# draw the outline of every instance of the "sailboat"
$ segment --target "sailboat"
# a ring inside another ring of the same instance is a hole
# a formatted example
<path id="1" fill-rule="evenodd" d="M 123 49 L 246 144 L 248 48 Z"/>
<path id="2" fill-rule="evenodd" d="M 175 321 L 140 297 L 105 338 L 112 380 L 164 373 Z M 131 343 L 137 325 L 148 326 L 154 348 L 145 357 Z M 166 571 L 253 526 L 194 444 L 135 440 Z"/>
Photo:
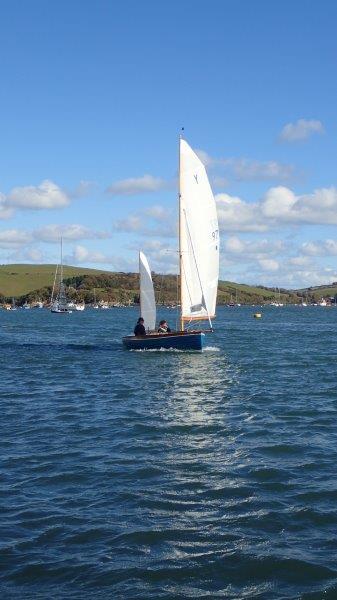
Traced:
<path id="1" fill-rule="evenodd" d="M 232 293 L 230 296 L 230 300 L 228 304 L 229 307 L 235 307 L 236 304 L 235 303 L 233 300 L 233 298 Z"/>
<path id="2" fill-rule="evenodd" d="M 58 290 L 55 300 L 54 298 L 58 269 L 57 265 L 56 269 L 53 288 L 51 302 L 51 312 L 59 314 L 70 314 L 72 311 L 68 309 L 68 304 L 63 281 L 63 243 L 61 237 L 61 258 L 59 276 Z"/>
<path id="3" fill-rule="evenodd" d="M 181 136 L 179 146 L 179 261 L 180 283 L 180 330 L 169 333 L 157 333 L 151 330 L 155 328 L 154 295 L 150 268 L 144 254 L 140 252 L 140 287 L 141 315 L 144 319 L 148 333 L 144 336 L 127 336 L 123 338 L 123 344 L 128 349 L 155 349 L 166 348 L 171 349 L 202 350 L 204 344 L 206 331 L 213 331 L 211 320 L 215 315 L 219 267 L 219 232 L 215 201 L 208 179 L 205 167 L 199 158 L 186 141 Z M 210 327 L 206 330 L 196 330 L 190 328 L 196 321 L 208 321 Z"/>
<path id="4" fill-rule="evenodd" d="M 92 307 L 92 308 L 97 309 L 99 309 L 99 305 L 97 304 L 96 295 L 96 291 L 95 287 L 93 291 L 94 297 L 94 303 Z"/>

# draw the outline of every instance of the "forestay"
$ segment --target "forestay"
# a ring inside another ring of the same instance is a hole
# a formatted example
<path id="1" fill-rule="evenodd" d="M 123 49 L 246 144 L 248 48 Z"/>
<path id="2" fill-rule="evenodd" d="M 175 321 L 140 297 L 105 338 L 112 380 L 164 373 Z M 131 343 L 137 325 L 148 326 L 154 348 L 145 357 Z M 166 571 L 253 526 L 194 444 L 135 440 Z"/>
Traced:
<path id="1" fill-rule="evenodd" d="M 154 291 L 151 272 L 146 256 L 140 251 L 139 256 L 140 289 L 140 304 L 141 316 L 144 320 L 145 329 L 152 331 L 155 329 L 156 319 L 156 308 Z"/>
<path id="2" fill-rule="evenodd" d="M 180 139 L 180 242 L 181 264 L 181 315 L 184 320 L 209 319 L 215 315 L 219 268 L 219 235 L 218 222 L 215 202 L 204 165 L 185 140 Z"/>

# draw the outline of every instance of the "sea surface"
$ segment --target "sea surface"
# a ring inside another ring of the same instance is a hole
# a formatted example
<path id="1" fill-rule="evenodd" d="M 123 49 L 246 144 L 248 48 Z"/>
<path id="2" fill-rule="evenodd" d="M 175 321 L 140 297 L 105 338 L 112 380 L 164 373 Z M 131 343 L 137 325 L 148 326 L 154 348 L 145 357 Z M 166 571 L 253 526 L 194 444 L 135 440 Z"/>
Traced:
<path id="1" fill-rule="evenodd" d="M 0 447 L 1 465 L 0 498 L 0 599 L 174 599 L 197 598 L 261 599 L 337 599 L 337 309 L 316 307 L 263 307 L 261 320 L 252 318 L 258 307 L 219 308 L 215 334 L 208 336 L 206 352 L 129 352 L 122 349 L 121 336 L 131 332 L 138 313 L 136 309 L 88 310 L 70 315 L 55 315 L 46 310 L 0 311 L 1 370 L 0 375 Z M 164 309 L 159 315 L 175 325 L 176 312 Z"/>

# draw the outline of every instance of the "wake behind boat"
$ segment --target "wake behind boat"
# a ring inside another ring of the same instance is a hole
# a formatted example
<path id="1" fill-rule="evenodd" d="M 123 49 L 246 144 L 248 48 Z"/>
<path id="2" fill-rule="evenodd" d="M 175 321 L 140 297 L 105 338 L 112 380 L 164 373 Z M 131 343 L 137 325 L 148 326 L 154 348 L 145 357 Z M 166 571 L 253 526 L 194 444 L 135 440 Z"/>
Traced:
<path id="1" fill-rule="evenodd" d="M 205 338 L 205 330 L 193 330 L 188 328 L 196 321 L 208 321 L 209 325 L 208 331 L 212 331 L 212 319 L 215 315 L 219 267 L 219 231 L 215 202 L 204 165 L 184 139 L 180 138 L 179 153 L 179 261 L 180 283 L 180 331 L 165 333 L 155 333 L 156 310 L 151 272 L 146 258 L 142 252 L 139 257 L 140 275 L 140 307 L 147 331 L 146 335 L 123 337 L 123 344 L 128 349 L 169 349 L 202 350 Z"/>

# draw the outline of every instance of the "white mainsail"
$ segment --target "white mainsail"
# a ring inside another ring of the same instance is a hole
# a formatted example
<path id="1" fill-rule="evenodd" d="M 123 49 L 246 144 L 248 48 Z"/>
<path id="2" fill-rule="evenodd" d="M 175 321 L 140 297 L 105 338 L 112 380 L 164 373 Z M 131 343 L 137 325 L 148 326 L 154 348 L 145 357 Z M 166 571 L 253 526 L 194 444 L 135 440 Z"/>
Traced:
<path id="1" fill-rule="evenodd" d="M 154 291 L 151 272 L 147 259 L 143 252 L 139 252 L 139 262 L 140 284 L 140 304 L 141 316 L 144 320 L 145 329 L 152 331 L 155 329 L 156 319 L 156 308 Z"/>
<path id="2" fill-rule="evenodd" d="M 190 321 L 204 319 L 210 319 L 215 316 L 216 302 L 219 271 L 219 231 L 215 200 L 208 179 L 204 165 L 184 139 L 180 139 L 179 191 L 180 197 L 179 217 L 181 296 L 181 311 L 182 329 L 184 320 Z"/>

